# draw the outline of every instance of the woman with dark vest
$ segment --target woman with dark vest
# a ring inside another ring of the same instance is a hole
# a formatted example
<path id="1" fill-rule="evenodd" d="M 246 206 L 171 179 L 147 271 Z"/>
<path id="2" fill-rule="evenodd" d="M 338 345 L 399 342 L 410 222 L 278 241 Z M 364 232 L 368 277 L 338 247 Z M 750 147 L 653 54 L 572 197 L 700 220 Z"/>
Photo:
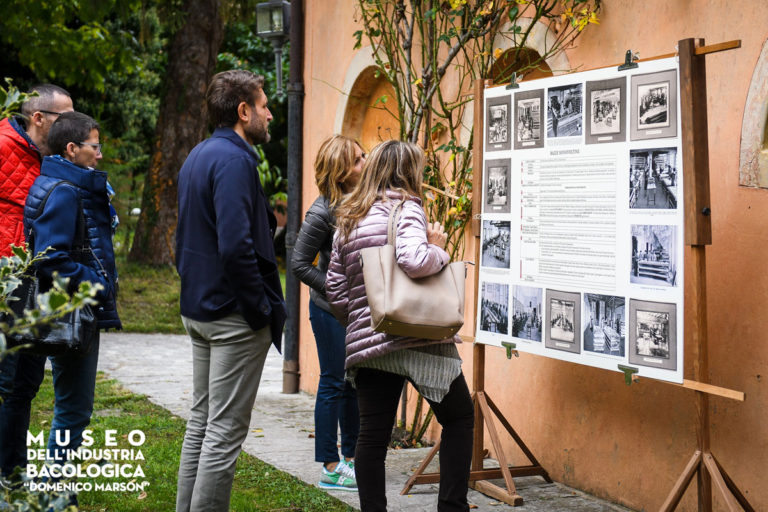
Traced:
<path id="1" fill-rule="evenodd" d="M 333 316 L 325 295 L 326 275 L 335 228 L 334 208 L 358 183 L 366 155 L 356 140 L 336 134 L 322 143 L 314 164 L 316 183 L 321 194 L 308 209 L 293 251 L 291 269 L 298 278 L 310 287 L 309 316 L 317 346 L 320 374 L 315 409 L 315 460 L 323 464 L 319 486 L 323 488 L 352 491 L 357 490 L 354 468 L 354 454 L 359 428 L 357 400 L 354 389 L 345 379 L 344 370 L 345 348 L 345 329 Z M 337 449 L 337 429 L 341 430 L 341 460 Z"/>

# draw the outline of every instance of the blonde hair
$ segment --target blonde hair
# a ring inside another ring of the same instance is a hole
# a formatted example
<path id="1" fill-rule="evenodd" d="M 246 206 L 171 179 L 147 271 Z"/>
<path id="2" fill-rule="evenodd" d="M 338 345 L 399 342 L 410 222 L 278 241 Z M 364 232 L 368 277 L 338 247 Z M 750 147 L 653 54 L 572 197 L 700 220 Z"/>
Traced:
<path id="1" fill-rule="evenodd" d="M 341 200 L 344 194 L 342 185 L 348 178 L 355 163 L 355 151 L 356 147 L 362 148 L 361 144 L 354 139 L 343 135 L 334 135 L 322 143 L 314 163 L 316 183 L 321 194 L 329 200 L 330 207 L 336 206 Z"/>
<path id="2" fill-rule="evenodd" d="M 356 188 L 346 196 L 336 210 L 337 227 L 341 241 L 345 242 L 360 220 L 366 216 L 373 205 L 380 197 L 386 199 L 385 194 L 387 190 L 398 192 L 405 196 L 420 196 L 420 189 L 423 178 L 422 174 L 425 161 L 424 151 L 414 143 L 391 140 L 377 145 L 371 152 L 364 166 L 361 179 Z"/>

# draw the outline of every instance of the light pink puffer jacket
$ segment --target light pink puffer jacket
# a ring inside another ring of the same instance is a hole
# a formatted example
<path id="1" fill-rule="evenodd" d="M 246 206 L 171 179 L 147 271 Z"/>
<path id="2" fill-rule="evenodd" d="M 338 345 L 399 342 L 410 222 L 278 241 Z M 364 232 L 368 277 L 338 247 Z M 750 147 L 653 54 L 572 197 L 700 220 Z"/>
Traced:
<path id="1" fill-rule="evenodd" d="M 443 340 L 429 340 L 394 336 L 374 331 L 371 327 L 371 318 L 359 256 L 360 249 L 385 245 L 387 241 L 387 227 L 390 210 L 401 198 L 400 194 L 388 191 L 386 201 L 377 201 L 351 234 L 348 241 L 343 244 L 335 237 L 326 280 L 326 294 L 329 302 L 336 315 L 346 326 L 346 367 L 348 368 L 365 360 L 397 350 L 431 344 L 456 342 L 454 338 Z M 426 227 L 426 218 L 419 198 L 409 197 L 402 208 L 397 227 L 396 254 L 398 265 L 413 279 L 435 274 L 449 262 L 449 256 L 443 249 L 427 242 Z"/>

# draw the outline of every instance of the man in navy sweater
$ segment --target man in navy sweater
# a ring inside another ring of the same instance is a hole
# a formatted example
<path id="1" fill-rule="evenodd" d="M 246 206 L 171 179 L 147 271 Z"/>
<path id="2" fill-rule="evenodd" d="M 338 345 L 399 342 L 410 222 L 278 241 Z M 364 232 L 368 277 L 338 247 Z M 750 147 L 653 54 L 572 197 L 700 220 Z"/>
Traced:
<path id="1" fill-rule="evenodd" d="M 176 264 L 181 280 L 181 308 L 182 320 L 192 340 L 193 360 L 193 404 L 182 449 L 177 494 L 177 511 L 228 511 L 236 461 L 247 433 L 253 406 L 267 352 L 271 343 L 279 349 L 286 313 L 272 239 L 277 222 L 260 183 L 257 170 L 258 158 L 251 145 L 269 141 L 268 124 L 272 119 L 263 88 L 264 78 L 240 69 L 214 75 L 207 93 L 209 116 L 215 130 L 211 137 L 194 148 L 180 170 L 178 184 L 179 205 L 177 235 Z"/>

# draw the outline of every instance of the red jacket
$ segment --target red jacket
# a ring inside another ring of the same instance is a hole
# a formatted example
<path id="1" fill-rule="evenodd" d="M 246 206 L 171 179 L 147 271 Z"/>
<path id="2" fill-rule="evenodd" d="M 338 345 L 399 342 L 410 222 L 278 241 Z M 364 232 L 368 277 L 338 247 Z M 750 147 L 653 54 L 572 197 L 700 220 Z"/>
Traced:
<path id="1" fill-rule="evenodd" d="M 25 239 L 23 232 L 23 209 L 28 192 L 32 184 L 40 173 L 41 156 L 39 151 L 15 120 L 5 119 L 0 122 L 0 256 L 10 255 L 10 244 L 23 245 Z"/>

